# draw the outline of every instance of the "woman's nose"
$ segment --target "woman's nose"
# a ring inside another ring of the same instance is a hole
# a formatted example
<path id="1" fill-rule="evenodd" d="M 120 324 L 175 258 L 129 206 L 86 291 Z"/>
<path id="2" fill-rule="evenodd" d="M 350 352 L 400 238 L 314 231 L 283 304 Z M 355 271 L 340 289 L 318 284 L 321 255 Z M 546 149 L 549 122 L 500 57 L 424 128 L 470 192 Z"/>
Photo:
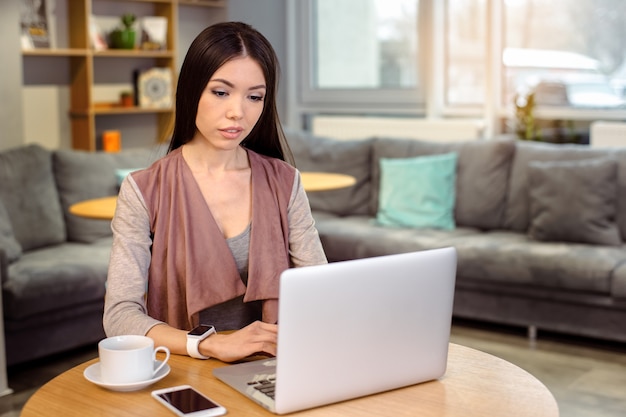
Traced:
<path id="1" fill-rule="evenodd" d="M 234 120 L 238 120 L 242 118 L 243 116 L 243 105 L 242 100 L 241 100 L 237 98 L 233 98 L 229 103 L 229 107 L 226 113 L 226 117 L 229 119 Z"/>

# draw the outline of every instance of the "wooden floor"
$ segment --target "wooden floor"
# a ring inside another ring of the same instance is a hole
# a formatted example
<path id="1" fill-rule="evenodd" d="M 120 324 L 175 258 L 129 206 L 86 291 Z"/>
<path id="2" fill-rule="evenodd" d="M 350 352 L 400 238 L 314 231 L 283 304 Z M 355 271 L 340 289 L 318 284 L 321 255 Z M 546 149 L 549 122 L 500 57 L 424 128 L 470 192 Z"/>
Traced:
<path id="1" fill-rule="evenodd" d="M 465 322 L 454 322 L 451 338 L 452 342 L 478 349 L 510 361 L 534 375 L 550 389 L 558 402 L 561 417 L 626 417 L 626 345 L 606 343 L 584 339 L 580 339 L 539 332 L 538 339 L 534 347 L 530 345 L 524 330 Z M 58 374 L 80 363 L 97 356 L 97 349 L 93 347 L 73 352 L 69 355 L 60 356 L 9 369 L 9 385 L 14 390 L 13 394 L 0 398 L 0 417 L 18 417 L 22 406 L 38 387 Z"/>
<path id="2" fill-rule="evenodd" d="M 452 342 L 471 347 L 497 356 L 515 364 L 532 374 L 545 384 L 554 395 L 559 406 L 561 417 L 626 417 L 626 344 L 616 344 L 569 337 L 539 332 L 537 341 L 533 347 L 526 336 L 525 329 L 497 328 L 478 325 L 473 322 L 454 325 L 451 340 Z"/>

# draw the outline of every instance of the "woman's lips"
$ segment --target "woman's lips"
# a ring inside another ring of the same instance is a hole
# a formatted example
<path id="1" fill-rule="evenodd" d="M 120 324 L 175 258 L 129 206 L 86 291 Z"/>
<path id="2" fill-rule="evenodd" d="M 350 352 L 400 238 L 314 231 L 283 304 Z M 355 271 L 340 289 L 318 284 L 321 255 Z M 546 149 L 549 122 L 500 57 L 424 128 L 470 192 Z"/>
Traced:
<path id="1" fill-rule="evenodd" d="M 238 139 L 243 131 L 243 128 L 233 127 L 223 129 L 219 129 L 220 133 L 226 138 L 231 139 Z"/>

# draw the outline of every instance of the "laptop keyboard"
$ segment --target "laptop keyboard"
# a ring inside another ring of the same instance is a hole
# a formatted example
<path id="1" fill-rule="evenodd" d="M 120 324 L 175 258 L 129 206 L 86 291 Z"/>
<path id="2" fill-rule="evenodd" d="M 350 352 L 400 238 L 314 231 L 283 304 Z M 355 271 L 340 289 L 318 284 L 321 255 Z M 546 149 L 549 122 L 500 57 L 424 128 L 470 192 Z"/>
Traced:
<path id="1" fill-rule="evenodd" d="M 252 380 L 248 382 L 248 393 L 258 400 L 272 407 L 275 394 L 275 387 L 276 373 L 272 374 L 258 374 L 254 376 Z"/>

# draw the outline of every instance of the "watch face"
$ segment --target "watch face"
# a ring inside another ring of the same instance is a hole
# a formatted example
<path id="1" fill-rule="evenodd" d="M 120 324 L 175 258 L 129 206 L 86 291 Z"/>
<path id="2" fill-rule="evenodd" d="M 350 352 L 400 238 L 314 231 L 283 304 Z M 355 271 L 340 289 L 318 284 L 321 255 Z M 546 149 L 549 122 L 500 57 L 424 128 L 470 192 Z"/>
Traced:
<path id="1" fill-rule="evenodd" d="M 199 325 L 190 331 L 188 334 L 192 336 L 200 336 L 207 332 L 207 331 L 213 327 L 214 326 L 206 325 Z"/>

